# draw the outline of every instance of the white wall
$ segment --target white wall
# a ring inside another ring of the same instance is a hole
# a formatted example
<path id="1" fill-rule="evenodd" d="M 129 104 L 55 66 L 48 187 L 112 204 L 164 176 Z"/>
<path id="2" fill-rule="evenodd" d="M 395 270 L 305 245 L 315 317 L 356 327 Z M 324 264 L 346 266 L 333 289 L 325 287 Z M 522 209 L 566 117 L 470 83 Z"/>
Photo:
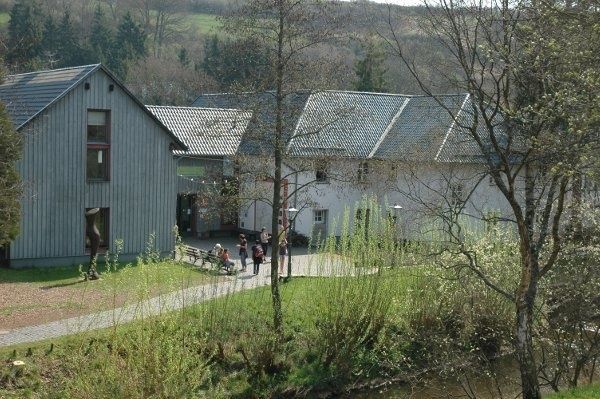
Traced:
<path id="1" fill-rule="evenodd" d="M 330 178 L 327 183 L 313 183 L 298 191 L 297 195 L 291 198 L 288 204 L 301 210 L 296 217 L 295 231 L 310 237 L 313 233 L 315 211 L 327 209 L 327 233 L 339 235 L 345 211 L 353 217 L 358 203 L 366 197 L 377 196 L 380 206 L 386 207 L 397 203 L 404 208 L 397 212 L 400 228 L 407 237 L 413 236 L 430 229 L 432 210 L 436 205 L 443 206 L 443 197 L 448 197 L 447 192 L 449 182 L 462 185 L 465 197 L 477 185 L 465 209 L 465 214 L 472 216 L 473 223 L 480 223 L 480 217 L 491 210 L 506 215 L 509 209 L 508 204 L 495 185 L 491 184 L 488 177 L 482 177 L 485 168 L 481 165 L 458 164 L 402 165 L 396 164 L 393 170 L 391 164 L 379 163 L 370 163 L 367 181 L 363 184 L 356 181 L 359 161 L 337 161 L 329 163 Z M 252 230 L 259 230 L 263 226 L 270 230 L 271 207 L 268 203 L 252 201 L 246 204 L 240 211 L 240 226 Z M 299 187 L 315 179 L 315 172 L 303 172 L 297 174 L 297 183 Z M 270 196 L 272 188 L 270 183 L 260 182 L 258 187 Z M 293 190 L 295 179 L 290 177 L 290 191 Z"/>

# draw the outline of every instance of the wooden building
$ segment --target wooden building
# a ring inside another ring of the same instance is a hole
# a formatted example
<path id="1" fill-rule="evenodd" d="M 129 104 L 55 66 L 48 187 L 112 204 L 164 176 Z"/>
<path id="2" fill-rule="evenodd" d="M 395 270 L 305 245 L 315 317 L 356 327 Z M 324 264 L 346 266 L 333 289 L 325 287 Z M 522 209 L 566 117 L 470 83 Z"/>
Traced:
<path id="1" fill-rule="evenodd" d="M 147 242 L 153 234 L 155 249 L 163 253 L 172 252 L 174 245 L 172 230 L 176 220 L 176 162 L 172 151 L 186 149 L 185 145 L 162 123 L 117 79 L 102 65 L 85 66 L 9 76 L 0 87 L 0 100 L 5 104 L 16 128 L 23 136 L 23 155 L 17 166 L 24 185 L 21 211 L 20 234 L 9 247 L 2 251 L 3 262 L 14 267 L 65 265 L 84 263 L 89 258 L 85 234 L 85 211 L 90 208 L 101 208 L 98 222 L 101 232 L 101 247 L 113 251 L 115 240 L 123 240 L 122 259 L 132 258 L 143 252 Z"/>

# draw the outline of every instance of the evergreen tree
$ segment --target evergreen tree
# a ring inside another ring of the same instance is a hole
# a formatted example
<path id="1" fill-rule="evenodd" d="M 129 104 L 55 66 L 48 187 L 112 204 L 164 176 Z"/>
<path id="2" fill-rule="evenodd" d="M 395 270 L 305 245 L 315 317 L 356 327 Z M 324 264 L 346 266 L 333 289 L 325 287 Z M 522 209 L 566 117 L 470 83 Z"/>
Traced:
<path id="1" fill-rule="evenodd" d="M 109 69 L 114 70 L 115 65 L 119 65 L 115 61 L 114 53 L 115 45 L 112 30 L 108 27 L 108 23 L 105 14 L 99 4 L 94 13 L 90 38 L 90 45 L 95 57 L 95 61 L 105 64 Z"/>
<path id="2" fill-rule="evenodd" d="M 187 49 L 185 47 L 181 47 L 181 48 L 178 53 L 178 59 L 181 65 L 185 67 L 188 67 L 191 63 L 191 61 L 189 57 Z"/>
<path id="3" fill-rule="evenodd" d="M 115 74 L 123 78 L 126 76 L 129 63 L 144 57 L 147 53 L 146 46 L 146 35 L 139 25 L 135 22 L 129 11 L 123 17 L 117 29 L 116 39 L 114 41 L 114 48 L 112 52 L 113 59 L 111 60 L 109 66 Z"/>
<path id="4" fill-rule="evenodd" d="M 43 26 L 42 15 L 39 4 L 34 0 L 18 0 L 11 9 L 10 14 L 10 20 L 8 30 L 8 50 L 6 60 L 9 64 L 14 66 L 21 70 L 32 69 L 36 67 L 42 54 L 42 48 Z"/>
<path id="5" fill-rule="evenodd" d="M 356 62 L 354 68 L 357 79 L 353 84 L 355 90 L 359 91 L 374 92 L 387 92 L 387 88 L 388 84 L 385 79 L 386 68 L 384 67 L 385 57 L 384 53 L 376 44 L 368 43 L 364 57 Z"/>
<path id="6" fill-rule="evenodd" d="M 58 30 L 57 51 L 60 61 L 58 66 L 63 67 L 75 66 L 89 63 L 89 53 L 83 50 L 79 44 L 77 37 L 78 37 L 72 21 L 70 11 L 66 10 L 61 20 Z"/>
<path id="7" fill-rule="evenodd" d="M 52 69 L 57 61 L 59 47 L 59 43 L 60 39 L 58 26 L 56 24 L 52 16 L 48 15 L 44 23 L 43 33 L 43 37 L 41 45 L 42 47 L 42 52 L 44 60 Z"/>
<path id="8" fill-rule="evenodd" d="M 19 231 L 20 207 L 19 201 L 21 193 L 20 178 L 16 168 L 16 162 L 20 159 L 21 151 L 20 136 L 15 130 L 6 110 L 4 105 L 0 101 L 0 247 L 10 243 L 17 235 Z M 2 80 L 2 76 L 0 76 L 0 83 Z"/>

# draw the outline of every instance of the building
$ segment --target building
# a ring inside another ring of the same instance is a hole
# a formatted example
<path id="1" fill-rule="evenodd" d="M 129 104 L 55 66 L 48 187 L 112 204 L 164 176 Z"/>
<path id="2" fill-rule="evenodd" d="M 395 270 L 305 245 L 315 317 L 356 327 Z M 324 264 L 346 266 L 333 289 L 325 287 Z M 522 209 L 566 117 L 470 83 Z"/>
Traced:
<path id="1" fill-rule="evenodd" d="M 182 236 L 205 237 L 215 233 L 236 230 L 238 225 L 238 209 L 229 209 L 237 204 L 227 204 L 222 201 L 227 193 L 234 195 L 237 190 L 237 177 L 234 157 L 239 150 L 243 134 L 246 130 L 252 116 L 251 112 L 231 109 L 163 106 L 147 106 L 151 113 L 163 123 L 189 148 L 185 151 L 179 149 L 174 152 L 177 163 L 177 225 Z"/>
<path id="2" fill-rule="evenodd" d="M 119 238 L 123 243 L 121 259 L 131 259 L 143 252 L 147 242 L 153 234 L 155 249 L 168 254 L 174 247 L 172 229 L 176 221 L 176 161 L 172 151 L 187 149 L 184 144 L 102 65 L 85 66 L 9 76 L 0 87 L 0 101 L 5 103 L 14 125 L 23 136 L 23 155 L 17 166 L 24 185 L 21 212 L 20 233 L 10 246 L 2 251 L 3 261 L 13 267 L 67 265 L 85 263 L 89 258 L 85 234 L 85 211 L 97 207 L 101 209 L 98 225 L 101 231 L 101 247 L 105 250 L 115 250 L 114 243 Z"/>
<path id="3" fill-rule="evenodd" d="M 300 210 L 295 217 L 295 230 L 306 236 L 340 234 L 342 219 L 345 212 L 357 218 L 368 218 L 369 209 L 361 209 L 357 204 L 367 196 L 377 196 L 380 208 L 396 204 L 403 206 L 398 217 L 400 227 L 406 236 L 422 235 L 432 228 L 434 208 L 464 206 L 464 213 L 482 218 L 486 213 L 504 212 L 508 205 L 497 189 L 489 182 L 478 146 L 460 126 L 469 121 L 469 99 L 467 94 L 440 95 L 436 97 L 341 91 L 324 91 L 310 94 L 295 109 L 301 110 L 297 118 L 292 120 L 286 153 L 284 174 L 289 176 L 282 189 L 291 194 L 283 208 L 293 207 Z M 258 199 L 244 204 L 240 211 L 240 227 L 255 230 L 271 225 L 271 209 L 268 203 Z M 196 103 L 205 105 L 217 98 L 222 105 L 225 95 L 199 97 Z M 264 192 L 269 192 L 270 184 L 267 180 L 252 183 L 261 185 Z M 280 218 L 285 220 L 285 212 L 280 211 Z M 252 133 L 260 138 L 260 129 Z M 460 120 L 455 120 L 451 115 L 457 115 Z"/>

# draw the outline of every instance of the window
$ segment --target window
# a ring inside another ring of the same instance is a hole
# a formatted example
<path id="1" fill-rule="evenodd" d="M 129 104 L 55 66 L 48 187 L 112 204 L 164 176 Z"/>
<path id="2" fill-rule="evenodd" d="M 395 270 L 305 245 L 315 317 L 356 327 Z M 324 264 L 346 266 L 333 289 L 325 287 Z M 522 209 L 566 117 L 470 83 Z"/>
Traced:
<path id="1" fill-rule="evenodd" d="M 110 111 L 88 110 L 87 115 L 87 151 L 86 174 L 88 181 L 108 181 L 110 173 L 109 163 L 110 163 Z"/>
<path id="2" fill-rule="evenodd" d="M 327 210 L 315 210 L 314 213 L 314 223 L 317 224 L 325 224 L 326 222 L 327 216 Z"/>
<path id="3" fill-rule="evenodd" d="M 359 182 L 366 182 L 367 180 L 368 175 L 369 171 L 367 162 L 361 162 L 359 165 L 357 177 Z"/>
<path id="4" fill-rule="evenodd" d="M 316 179 L 315 179 L 317 183 L 327 183 L 328 181 L 328 176 L 326 171 L 324 170 L 317 170 L 316 173 Z"/>
<path id="5" fill-rule="evenodd" d="M 450 184 L 450 204 L 455 207 L 460 207 L 464 204 L 465 200 L 464 198 L 465 196 L 465 188 L 463 184 L 457 183 L 453 183 L 455 184 Z"/>
<path id="6" fill-rule="evenodd" d="M 109 238 L 109 208 L 100 208 L 100 211 L 96 214 L 95 224 L 100 234 L 100 243 L 99 247 L 104 249 L 108 248 Z M 89 239 L 85 233 L 85 246 L 86 250 L 89 250 L 91 247 Z M 94 208 L 86 208 L 86 212 L 92 209 Z M 85 232 L 85 226 L 83 231 Z M 85 224 L 85 217 L 84 222 Z"/>

